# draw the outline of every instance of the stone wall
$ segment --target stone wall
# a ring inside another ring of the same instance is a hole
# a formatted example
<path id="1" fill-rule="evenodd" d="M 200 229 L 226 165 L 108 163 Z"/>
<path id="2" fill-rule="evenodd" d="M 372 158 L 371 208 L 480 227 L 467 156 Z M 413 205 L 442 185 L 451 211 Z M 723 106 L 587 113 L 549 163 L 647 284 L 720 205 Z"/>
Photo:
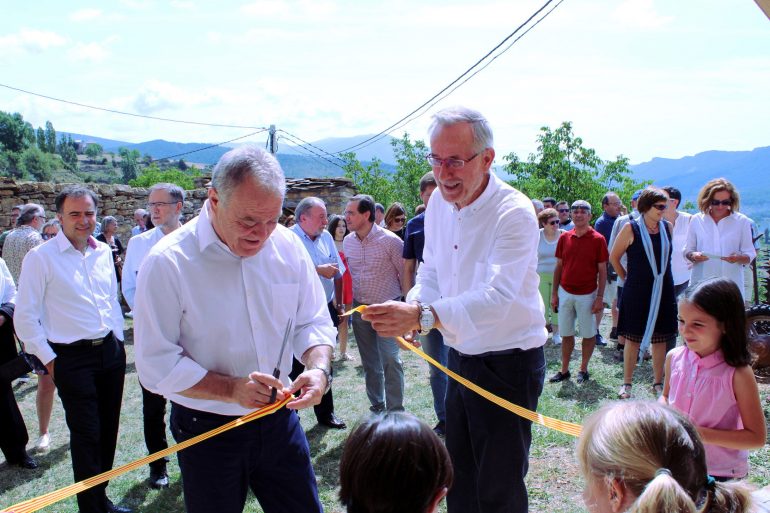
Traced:
<path id="1" fill-rule="evenodd" d="M 109 215 L 118 219 L 118 237 L 125 243 L 134 224 L 133 213 L 137 208 L 145 208 L 147 203 L 148 190 L 144 188 L 136 188 L 120 184 L 90 184 L 83 185 L 93 190 L 99 195 L 100 203 L 98 210 L 99 218 Z M 44 206 L 49 220 L 55 216 L 54 199 L 62 189 L 71 184 L 58 184 L 42 182 L 17 182 L 10 178 L 0 176 L 0 228 L 3 232 L 11 227 L 11 210 L 13 206 L 31 202 Z M 307 196 L 318 196 L 327 203 L 329 214 L 341 214 L 348 199 L 357 193 L 349 180 L 342 178 L 331 179 L 288 179 L 284 213 L 291 213 L 301 199 Z M 205 201 L 207 193 L 206 188 L 202 187 L 187 192 L 183 210 L 185 220 L 192 218 Z M 209 179 L 200 182 L 201 187 Z"/>

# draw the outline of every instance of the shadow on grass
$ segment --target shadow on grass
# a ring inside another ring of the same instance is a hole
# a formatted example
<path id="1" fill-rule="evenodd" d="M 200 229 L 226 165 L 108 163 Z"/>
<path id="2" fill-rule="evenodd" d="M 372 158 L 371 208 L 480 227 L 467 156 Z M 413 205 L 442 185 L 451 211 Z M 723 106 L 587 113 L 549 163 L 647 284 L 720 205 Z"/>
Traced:
<path id="1" fill-rule="evenodd" d="M 49 451 L 45 453 L 37 454 L 29 454 L 35 459 L 39 465 L 38 469 L 29 470 L 7 465 L 0 468 L 0 475 L 3 477 L 0 480 L 0 495 L 17 487 L 25 484 L 40 477 L 63 460 L 69 457 L 69 444 L 65 444 Z M 49 492 L 41 490 L 40 495 Z"/>
<path id="2" fill-rule="evenodd" d="M 184 511 L 183 491 L 181 480 L 176 480 L 171 482 L 169 487 L 156 492 L 150 489 L 145 481 L 139 482 L 126 492 L 119 505 L 124 505 L 132 508 L 138 513 L 152 513 L 163 512 Z M 156 494 L 154 498 L 146 504 L 147 497 L 152 494 Z"/>
<path id="3" fill-rule="evenodd" d="M 556 394 L 556 398 L 573 400 L 582 407 L 593 407 L 606 398 L 612 391 L 610 388 L 600 384 L 596 381 L 592 379 L 579 385 L 572 380 L 568 380 L 561 382 L 559 390 Z M 559 384 L 552 384 L 552 386 L 559 386 Z"/>

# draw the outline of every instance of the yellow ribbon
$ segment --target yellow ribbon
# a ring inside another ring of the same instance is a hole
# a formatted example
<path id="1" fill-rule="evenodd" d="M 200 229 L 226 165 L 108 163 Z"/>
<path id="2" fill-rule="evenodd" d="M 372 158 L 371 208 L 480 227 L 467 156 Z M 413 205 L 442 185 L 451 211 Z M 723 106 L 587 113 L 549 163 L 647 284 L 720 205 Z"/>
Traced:
<path id="1" fill-rule="evenodd" d="M 575 437 L 579 437 L 582 429 L 581 425 L 552 418 L 519 406 L 488 391 L 445 367 L 424 352 L 401 337 L 395 337 L 400 345 L 416 354 L 452 378 L 466 387 L 492 402 L 509 411 L 530 421 Z M 360 305 L 343 314 L 343 316 L 351 315 L 355 312 L 363 313 L 367 305 Z"/>
<path id="2" fill-rule="evenodd" d="M 189 447 L 205 440 L 254 420 L 276 412 L 295 397 L 288 395 L 284 400 L 270 404 L 214 429 L 140 459 L 87 479 L 38 497 L 21 502 L 3 510 L 4 513 L 30 513 L 38 510 L 105 482 L 118 476 Z"/>

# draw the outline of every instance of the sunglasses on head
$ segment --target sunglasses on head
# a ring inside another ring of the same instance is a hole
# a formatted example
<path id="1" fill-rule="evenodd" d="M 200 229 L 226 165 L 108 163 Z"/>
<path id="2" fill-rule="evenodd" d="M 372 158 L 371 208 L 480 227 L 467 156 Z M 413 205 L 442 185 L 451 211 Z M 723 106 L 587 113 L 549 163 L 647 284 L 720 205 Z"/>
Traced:
<path id="1" fill-rule="evenodd" d="M 711 206 L 721 206 L 719 205 L 725 206 L 729 206 L 733 203 L 731 199 L 722 200 L 712 199 L 710 203 Z"/>
<path id="2" fill-rule="evenodd" d="M 655 204 L 653 204 L 652 207 L 660 211 L 664 211 L 667 207 L 667 205 Z"/>

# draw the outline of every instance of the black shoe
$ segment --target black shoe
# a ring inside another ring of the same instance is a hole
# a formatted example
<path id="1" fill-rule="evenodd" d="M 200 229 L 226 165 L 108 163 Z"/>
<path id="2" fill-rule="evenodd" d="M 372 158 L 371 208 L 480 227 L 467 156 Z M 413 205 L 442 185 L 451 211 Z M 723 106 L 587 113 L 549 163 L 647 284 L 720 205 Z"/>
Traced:
<path id="1" fill-rule="evenodd" d="M 108 513 L 133 513 L 132 509 L 126 507 L 115 505 L 111 500 L 107 499 L 107 509 Z"/>
<path id="2" fill-rule="evenodd" d="M 30 470 L 37 469 L 39 466 L 37 462 L 33 458 L 26 454 L 23 459 L 10 465 L 16 466 L 20 468 Z"/>
<path id="3" fill-rule="evenodd" d="M 598 331 L 596 334 L 595 341 L 597 346 L 607 346 L 607 342 L 605 341 L 604 340 L 602 336 Z"/>
<path id="4" fill-rule="evenodd" d="M 613 341 L 617 342 L 618 338 L 617 327 L 613 327 L 610 332 L 609 337 L 610 340 Z"/>
<path id="5" fill-rule="evenodd" d="M 369 411 L 376 414 L 384 413 L 385 409 L 385 405 L 379 405 L 375 406 L 370 406 Z"/>
<path id="6" fill-rule="evenodd" d="M 327 427 L 335 429 L 344 429 L 347 427 L 345 422 L 340 419 L 332 412 L 327 418 L 318 419 L 318 423 Z"/>
<path id="7" fill-rule="evenodd" d="M 569 371 L 568 370 L 565 374 L 560 371 L 555 374 L 549 379 L 549 382 L 554 383 L 555 383 L 570 379 L 571 375 Z"/>
<path id="8" fill-rule="evenodd" d="M 443 438 L 445 437 L 445 422 L 443 421 L 439 421 L 433 429 L 434 433 L 440 437 Z"/>
<path id="9" fill-rule="evenodd" d="M 148 481 L 150 488 L 155 489 L 169 488 L 169 479 L 166 470 L 155 470 L 151 469 L 150 474 Z"/>
<path id="10" fill-rule="evenodd" d="M 588 371 L 579 371 L 578 374 L 576 382 L 580 384 L 586 382 L 590 379 L 590 375 Z"/>

